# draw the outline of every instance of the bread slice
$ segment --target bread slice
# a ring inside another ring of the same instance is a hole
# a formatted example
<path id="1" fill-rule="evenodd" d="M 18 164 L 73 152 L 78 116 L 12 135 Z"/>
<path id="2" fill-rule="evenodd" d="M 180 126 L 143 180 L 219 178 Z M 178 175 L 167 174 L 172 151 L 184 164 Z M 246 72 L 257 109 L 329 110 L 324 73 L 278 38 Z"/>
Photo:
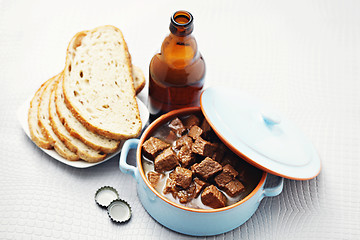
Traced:
<path id="1" fill-rule="evenodd" d="M 42 133 L 48 140 L 52 146 L 54 146 L 56 142 L 57 138 L 55 133 L 52 130 L 50 123 L 49 116 L 49 112 L 48 108 L 49 104 L 50 94 L 56 83 L 61 75 L 62 74 L 59 74 L 52 78 L 49 83 L 44 90 L 41 95 L 38 111 L 37 115 L 38 119 L 38 123 L 42 132 Z"/>
<path id="2" fill-rule="evenodd" d="M 75 118 L 71 112 L 66 106 L 64 99 L 63 91 L 62 86 L 62 81 L 56 86 L 55 94 L 55 98 L 56 110 L 59 118 L 69 133 L 74 137 L 79 139 L 87 145 L 93 148 L 93 149 L 101 151 L 105 153 L 110 153 L 115 152 L 118 148 L 120 141 L 118 140 L 109 139 L 97 134 L 90 131 Z"/>
<path id="3" fill-rule="evenodd" d="M 135 92 L 132 74 L 130 54 L 129 54 L 126 43 L 120 30 L 112 26 L 103 26 L 93 30 L 81 32 L 75 35 L 68 46 L 66 62 L 64 73 L 63 88 L 65 103 L 74 116 L 89 130 L 109 138 L 120 140 L 137 137 L 141 130 L 141 123 L 140 116 L 135 96 Z"/>
<path id="4" fill-rule="evenodd" d="M 78 138 L 87 145 L 93 148 L 93 149 L 101 151 L 105 153 L 111 153 L 115 152 L 118 148 L 120 141 L 118 140 L 110 139 L 90 131 L 75 118 L 71 112 L 66 106 L 64 99 L 63 91 L 62 87 L 62 79 L 57 86 L 55 91 L 55 100 L 57 113 L 60 119 L 65 127 L 70 133 L 74 137 Z M 133 66 L 133 75 L 135 88 L 136 92 L 140 92 L 145 84 L 145 79 L 144 75 L 142 71 L 139 67 Z"/>
<path id="5" fill-rule="evenodd" d="M 53 131 L 50 124 L 49 113 L 49 107 L 50 95 L 55 85 L 59 80 L 61 73 L 51 79 L 41 94 L 37 115 L 38 123 L 42 133 L 48 140 L 50 143 L 58 153 L 61 156 L 69 160 L 74 161 L 80 158 L 73 152 L 67 148 L 64 144 L 57 136 Z"/>
<path id="6" fill-rule="evenodd" d="M 74 152 L 82 159 L 88 162 L 97 162 L 103 160 L 107 155 L 92 148 L 88 146 L 78 139 L 73 137 L 67 130 L 62 123 L 59 118 L 56 111 L 55 100 L 55 89 L 58 87 L 55 87 L 51 93 L 50 97 L 49 108 L 50 123 L 54 132 L 69 149 Z"/>
<path id="7" fill-rule="evenodd" d="M 28 111 L 28 124 L 29 128 L 30 136 L 33 142 L 38 146 L 42 148 L 48 149 L 52 149 L 52 146 L 50 142 L 47 137 L 43 134 L 40 127 L 38 123 L 38 116 L 37 118 L 38 108 L 40 103 L 41 95 L 44 90 L 53 79 L 53 78 L 42 84 L 35 94 L 30 103 L 30 107 Z"/>
<path id="8" fill-rule="evenodd" d="M 143 88 L 144 88 L 145 84 L 145 77 L 142 71 L 139 67 L 133 65 L 132 68 L 133 78 L 134 82 L 134 86 L 136 94 L 140 93 Z"/>

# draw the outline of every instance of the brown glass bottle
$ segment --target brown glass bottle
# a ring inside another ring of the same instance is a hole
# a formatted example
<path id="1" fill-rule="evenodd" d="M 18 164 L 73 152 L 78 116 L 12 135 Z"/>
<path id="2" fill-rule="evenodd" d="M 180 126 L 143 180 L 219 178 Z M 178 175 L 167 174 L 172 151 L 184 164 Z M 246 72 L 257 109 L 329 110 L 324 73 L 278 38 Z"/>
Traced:
<path id="1" fill-rule="evenodd" d="M 149 71 L 149 108 L 151 120 L 153 120 L 162 114 L 175 109 L 193 106 L 199 106 L 200 96 L 204 84 L 205 68 L 205 63 L 203 58 L 199 52 L 195 38 L 191 34 L 193 30 L 193 17 L 189 12 L 183 11 L 179 11 L 172 14 L 170 26 L 170 34 L 164 40 L 161 47 L 161 52 L 155 55 L 150 62 Z"/>

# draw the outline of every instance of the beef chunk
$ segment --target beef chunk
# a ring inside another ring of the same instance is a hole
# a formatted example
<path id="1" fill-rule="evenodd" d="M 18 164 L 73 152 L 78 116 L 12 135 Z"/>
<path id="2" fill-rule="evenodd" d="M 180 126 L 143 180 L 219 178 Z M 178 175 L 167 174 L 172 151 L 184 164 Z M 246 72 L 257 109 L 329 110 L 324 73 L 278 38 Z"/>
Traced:
<path id="1" fill-rule="evenodd" d="M 201 196 L 202 203 L 207 206 L 214 208 L 219 208 L 224 207 L 226 206 L 226 202 L 227 200 L 225 195 L 217 189 L 214 185 L 209 185 L 211 186 L 206 187 L 202 193 Z"/>
<path id="2" fill-rule="evenodd" d="M 175 175 L 174 171 L 169 174 L 169 177 L 166 182 L 163 192 L 165 194 L 171 193 L 174 198 L 176 199 L 178 198 L 180 203 L 185 203 L 189 202 L 193 199 L 195 195 L 195 191 L 196 187 L 194 183 L 192 181 L 188 188 L 184 189 L 178 186 L 177 185 L 175 180 L 174 179 Z"/>
<path id="3" fill-rule="evenodd" d="M 207 180 L 216 174 L 222 171 L 222 166 L 217 162 L 208 157 L 205 158 L 205 159 L 196 166 L 194 166 L 194 170 L 197 176 L 200 176 L 202 179 Z"/>
<path id="4" fill-rule="evenodd" d="M 195 187 L 194 183 L 190 183 L 192 184 L 186 189 L 179 190 L 177 193 L 177 198 L 178 198 L 180 203 L 187 203 L 191 201 L 194 197 Z"/>
<path id="5" fill-rule="evenodd" d="M 176 118 L 170 122 L 169 127 L 178 137 L 181 137 L 182 135 L 186 130 L 182 122 L 179 118 Z"/>
<path id="6" fill-rule="evenodd" d="M 191 148 L 192 143 L 193 145 L 193 140 L 187 135 L 185 135 L 181 137 L 175 141 L 173 146 L 174 146 L 175 149 L 179 149 L 183 146 L 185 145 Z"/>
<path id="7" fill-rule="evenodd" d="M 244 169 L 240 170 L 240 171 L 238 175 L 238 179 L 243 182 L 246 180 L 246 173 L 245 169 Z"/>
<path id="8" fill-rule="evenodd" d="M 191 183 L 189 187 L 186 189 L 178 191 L 177 196 L 179 199 L 180 203 L 185 203 L 189 202 L 193 199 L 198 197 L 203 189 L 207 186 L 209 185 L 209 184 L 197 178 L 195 178 Z"/>
<path id="9" fill-rule="evenodd" d="M 223 171 L 214 178 L 214 179 L 216 183 L 219 187 L 224 188 L 226 184 L 235 179 L 235 178 L 238 174 L 238 172 L 229 164 L 228 164 L 223 167 Z"/>
<path id="10" fill-rule="evenodd" d="M 166 194 L 171 193 L 175 199 L 177 196 L 177 194 L 179 190 L 176 186 L 175 181 L 172 179 L 171 178 L 167 178 L 165 186 L 163 190 L 163 194 Z"/>
<path id="11" fill-rule="evenodd" d="M 192 200 L 193 198 L 192 199 L 192 194 L 190 193 L 186 190 L 180 190 L 177 194 L 178 199 L 179 197 L 179 202 L 182 203 L 186 203 Z"/>
<path id="12" fill-rule="evenodd" d="M 207 118 L 204 118 L 202 124 L 201 122 L 201 127 L 204 132 L 204 133 L 208 132 L 212 130 L 210 125 L 206 119 Z"/>
<path id="13" fill-rule="evenodd" d="M 154 137 L 151 137 L 145 141 L 142 147 L 143 152 L 144 156 L 152 160 L 154 160 L 154 159 L 159 152 L 170 146 L 169 144 L 159 139 Z"/>
<path id="14" fill-rule="evenodd" d="M 184 168 L 178 166 L 171 174 L 171 179 L 173 179 L 174 180 L 176 185 L 181 187 L 184 189 L 188 188 L 190 185 L 192 181 L 192 171 L 188 169 Z"/>
<path id="15" fill-rule="evenodd" d="M 239 181 L 236 178 L 225 185 L 224 189 L 227 194 L 232 197 L 234 197 L 236 196 L 245 190 L 245 188 L 243 184 Z"/>
<path id="16" fill-rule="evenodd" d="M 197 154 L 208 157 L 212 157 L 214 154 L 216 150 L 218 145 L 213 143 L 211 143 L 205 140 L 200 137 L 198 137 L 192 145 L 192 151 Z"/>
<path id="17" fill-rule="evenodd" d="M 147 176 L 150 183 L 154 188 L 156 187 L 160 178 L 161 174 L 157 172 L 149 171 L 151 172 L 148 172 Z"/>
<path id="18" fill-rule="evenodd" d="M 238 172 L 230 165 L 228 164 L 223 167 L 223 172 L 228 174 L 234 178 L 236 178 L 238 174 Z"/>
<path id="19" fill-rule="evenodd" d="M 194 176 L 196 174 L 195 170 L 196 168 L 199 164 L 200 163 L 196 163 L 192 165 L 191 168 L 190 168 L 193 173 Z"/>
<path id="20" fill-rule="evenodd" d="M 178 158 L 181 163 L 181 166 L 186 168 L 187 167 L 188 167 L 195 162 L 195 155 L 191 150 L 191 148 L 186 145 L 182 146 L 178 153 Z"/>
<path id="21" fill-rule="evenodd" d="M 194 178 L 194 179 L 193 183 L 195 187 L 194 194 L 194 198 L 198 197 L 201 192 L 205 187 L 209 185 L 208 183 L 203 181 L 198 178 Z"/>
<path id="22" fill-rule="evenodd" d="M 212 159 L 220 163 L 221 163 L 225 154 L 226 149 L 227 149 L 225 145 L 221 143 L 218 146 L 218 147 L 215 153 L 213 154 Z"/>
<path id="23" fill-rule="evenodd" d="M 245 163 L 243 163 L 238 171 L 239 171 L 239 173 L 237 177 L 237 179 L 241 182 L 246 185 L 247 182 L 252 179 L 257 178 L 256 176 L 260 177 L 262 174 L 262 172 L 258 169 L 254 167 L 249 164 Z"/>
<path id="24" fill-rule="evenodd" d="M 169 133 L 165 140 L 167 142 L 171 142 L 169 143 L 173 142 L 178 139 L 177 135 L 172 131 L 169 131 Z"/>
<path id="25" fill-rule="evenodd" d="M 200 122 L 200 119 L 196 116 L 192 114 L 193 115 L 191 115 L 188 117 L 184 119 L 183 120 L 184 126 L 189 129 L 193 126 L 195 125 L 199 126 Z"/>
<path id="26" fill-rule="evenodd" d="M 154 161 L 154 167 L 157 172 L 169 171 L 173 169 L 178 165 L 178 161 L 177 157 L 175 153 L 171 148 L 167 148 L 156 157 Z"/>
<path id="27" fill-rule="evenodd" d="M 202 122 L 201 126 L 200 126 L 203 131 L 203 137 L 207 139 L 210 139 L 214 134 L 212 130 L 210 125 L 206 119 L 204 118 L 203 122 Z"/>
<path id="28" fill-rule="evenodd" d="M 188 132 L 189 137 L 194 138 L 192 139 L 196 139 L 196 138 L 201 136 L 203 132 L 203 130 L 199 127 L 195 125 L 193 126 L 189 129 L 189 134 Z"/>
<path id="29" fill-rule="evenodd" d="M 242 159 L 238 156 L 232 152 L 230 151 L 228 151 L 223 158 L 222 162 L 221 160 L 221 165 L 224 166 L 228 164 L 230 164 L 233 168 L 239 172 L 244 164 Z"/>

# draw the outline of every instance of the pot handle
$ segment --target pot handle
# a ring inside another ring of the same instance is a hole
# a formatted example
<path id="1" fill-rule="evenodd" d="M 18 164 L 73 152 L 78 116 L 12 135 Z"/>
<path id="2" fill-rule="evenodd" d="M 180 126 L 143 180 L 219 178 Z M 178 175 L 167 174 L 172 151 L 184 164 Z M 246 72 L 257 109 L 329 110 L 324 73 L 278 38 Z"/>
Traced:
<path id="1" fill-rule="evenodd" d="M 138 175 L 139 173 L 138 168 L 128 164 L 127 161 L 128 154 L 131 149 L 137 148 L 137 147 L 139 143 L 139 139 L 128 139 L 124 144 L 122 148 L 119 163 L 119 167 L 122 172 L 127 174 L 131 174 L 135 179 L 138 183 Z"/>
<path id="2" fill-rule="evenodd" d="M 278 195 L 282 192 L 283 188 L 284 178 L 282 177 L 278 177 L 279 179 L 279 181 L 276 186 L 272 187 L 264 188 L 261 196 L 259 200 L 259 202 L 265 197 L 273 197 Z"/>

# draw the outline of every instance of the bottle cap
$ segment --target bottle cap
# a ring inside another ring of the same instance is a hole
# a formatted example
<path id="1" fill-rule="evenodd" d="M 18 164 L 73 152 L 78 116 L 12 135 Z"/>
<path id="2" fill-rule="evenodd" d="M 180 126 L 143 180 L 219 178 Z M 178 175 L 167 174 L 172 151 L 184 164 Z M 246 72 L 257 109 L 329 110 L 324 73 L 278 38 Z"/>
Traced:
<path id="1" fill-rule="evenodd" d="M 119 198 L 119 195 L 117 191 L 112 187 L 108 186 L 104 186 L 104 187 L 99 188 L 95 194 L 95 202 L 100 206 L 104 208 L 108 207 L 111 202 Z"/>
<path id="2" fill-rule="evenodd" d="M 124 223 L 128 221 L 131 217 L 131 208 L 129 204 L 125 201 L 120 199 L 116 199 L 111 202 L 107 208 L 108 215 L 112 221 L 116 222 L 117 223 Z"/>

